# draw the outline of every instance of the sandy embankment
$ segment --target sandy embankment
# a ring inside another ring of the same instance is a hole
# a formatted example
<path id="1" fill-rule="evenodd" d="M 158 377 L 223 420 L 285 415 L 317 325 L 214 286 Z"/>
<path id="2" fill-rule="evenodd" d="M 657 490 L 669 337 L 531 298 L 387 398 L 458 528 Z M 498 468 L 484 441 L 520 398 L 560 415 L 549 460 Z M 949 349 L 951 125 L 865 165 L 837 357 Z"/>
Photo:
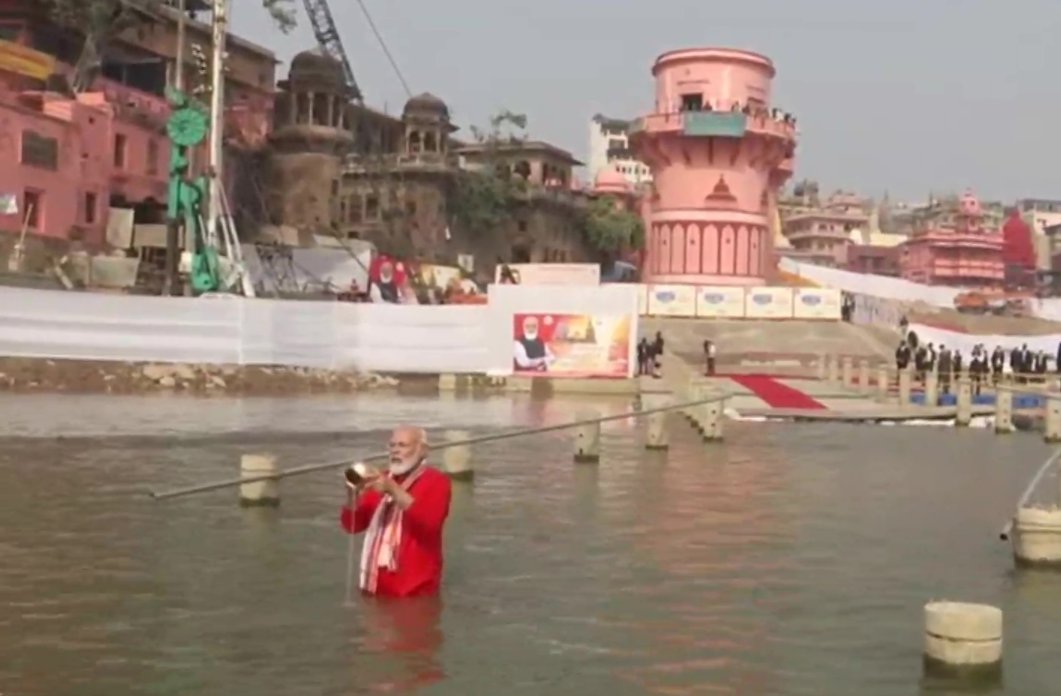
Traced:
<path id="1" fill-rule="evenodd" d="M 111 393 L 115 394 L 180 393 L 199 395 L 287 395 L 313 393 L 346 393 L 397 386 L 397 380 L 379 375 L 306 368 L 249 366 L 140 363 L 109 361 L 63 360 L 0 357 L 0 391 L 24 393 Z"/>

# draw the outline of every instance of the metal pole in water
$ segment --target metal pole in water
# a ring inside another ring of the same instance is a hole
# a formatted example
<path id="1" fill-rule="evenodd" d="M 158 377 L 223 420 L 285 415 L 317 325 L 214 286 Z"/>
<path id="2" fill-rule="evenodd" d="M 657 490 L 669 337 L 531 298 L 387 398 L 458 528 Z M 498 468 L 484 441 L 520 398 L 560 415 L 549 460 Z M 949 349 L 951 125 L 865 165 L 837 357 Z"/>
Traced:
<path id="1" fill-rule="evenodd" d="M 1036 488 L 1048 470 L 1061 456 L 1061 447 L 1050 456 L 1037 472 L 1022 495 L 1017 504 L 1018 511 L 1025 506 Z M 1008 540 L 1014 524 L 1012 517 L 1005 525 L 1000 533 L 1000 540 Z"/>
<path id="2" fill-rule="evenodd" d="M 447 441 L 431 447 L 432 451 L 453 447 L 466 446 L 558 431 L 574 429 L 585 425 L 638 418 L 660 412 L 677 411 L 709 403 L 724 402 L 731 394 L 721 393 L 697 400 L 687 401 L 612 415 L 533 428 L 508 431 L 459 440 Z M 166 491 L 151 491 L 151 497 L 158 500 L 180 497 L 238 486 L 259 481 L 275 480 L 348 466 L 356 462 L 370 463 L 386 460 L 389 456 L 387 452 L 379 452 L 368 456 L 296 467 L 268 475 L 225 480 Z"/>

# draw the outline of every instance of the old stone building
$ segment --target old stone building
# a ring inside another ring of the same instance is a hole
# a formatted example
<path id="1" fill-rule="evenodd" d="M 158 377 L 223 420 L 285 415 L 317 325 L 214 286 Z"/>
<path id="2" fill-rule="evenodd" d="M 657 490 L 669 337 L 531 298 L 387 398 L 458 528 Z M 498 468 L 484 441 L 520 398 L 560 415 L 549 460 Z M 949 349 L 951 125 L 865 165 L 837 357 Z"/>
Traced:
<path id="1" fill-rule="evenodd" d="M 571 189 L 572 167 L 580 164 L 569 153 L 545 143 L 518 141 L 495 144 L 467 145 L 454 140 L 448 107 L 440 98 L 425 93 L 408 100 L 399 119 L 351 101 L 339 63 L 317 52 L 306 52 L 293 59 L 288 79 L 280 83 L 266 188 L 270 223 L 345 239 L 361 239 L 374 243 L 381 251 L 418 260 L 455 264 L 459 257 L 474 257 L 475 271 L 490 274 L 496 261 L 582 261 L 596 258 L 585 242 L 580 218 L 586 196 Z M 460 188 L 469 186 L 469 177 L 502 176 L 518 184 L 507 188 L 505 212 L 488 231 L 464 224 L 461 206 L 472 205 Z"/>

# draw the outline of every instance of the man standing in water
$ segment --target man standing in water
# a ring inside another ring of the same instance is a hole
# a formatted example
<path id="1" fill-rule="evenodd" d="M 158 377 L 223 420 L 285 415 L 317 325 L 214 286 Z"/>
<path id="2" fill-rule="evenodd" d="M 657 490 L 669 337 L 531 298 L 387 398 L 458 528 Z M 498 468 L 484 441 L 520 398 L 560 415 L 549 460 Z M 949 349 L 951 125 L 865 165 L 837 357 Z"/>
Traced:
<path id="1" fill-rule="evenodd" d="M 442 536 L 450 505 L 451 487 L 448 476 L 426 464 L 428 446 L 424 429 L 403 426 L 394 430 L 389 441 L 389 468 L 384 472 L 356 464 L 348 475 L 348 503 L 341 509 L 341 526 L 350 534 L 365 532 L 361 561 L 360 588 L 365 594 L 389 597 L 407 597 L 438 594 L 443 568 Z"/>

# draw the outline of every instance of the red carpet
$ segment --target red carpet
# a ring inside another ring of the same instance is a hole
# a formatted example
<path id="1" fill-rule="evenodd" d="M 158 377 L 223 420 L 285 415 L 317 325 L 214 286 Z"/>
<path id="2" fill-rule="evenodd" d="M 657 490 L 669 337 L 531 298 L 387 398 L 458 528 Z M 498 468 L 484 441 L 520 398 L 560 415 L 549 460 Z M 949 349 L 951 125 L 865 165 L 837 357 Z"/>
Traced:
<path id="1" fill-rule="evenodd" d="M 730 375 L 731 379 L 752 392 L 772 408 L 822 410 L 826 407 L 805 393 L 791 387 L 770 376 L 754 374 L 746 374 L 742 375 Z"/>

